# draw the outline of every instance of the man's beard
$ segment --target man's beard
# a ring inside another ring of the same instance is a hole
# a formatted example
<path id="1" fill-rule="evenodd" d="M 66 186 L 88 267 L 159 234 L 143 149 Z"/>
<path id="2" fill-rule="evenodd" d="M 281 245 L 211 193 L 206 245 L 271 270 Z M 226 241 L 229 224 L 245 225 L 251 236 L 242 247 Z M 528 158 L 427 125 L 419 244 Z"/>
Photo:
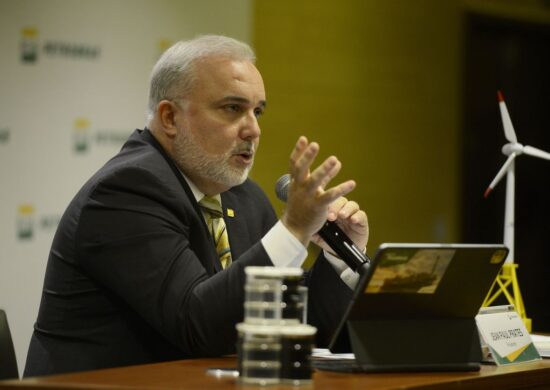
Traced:
<path id="1" fill-rule="evenodd" d="M 244 141 L 238 144 L 237 143 L 227 152 L 220 155 L 208 154 L 196 141 L 192 132 L 188 131 L 178 131 L 174 143 L 174 159 L 179 168 L 185 173 L 189 172 L 200 177 L 228 187 L 233 187 L 242 184 L 247 178 L 253 163 L 243 168 L 236 167 L 231 165 L 229 160 L 233 155 L 247 152 L 252 154 L 256 151 L 253 143 L 249 141 Z"/>

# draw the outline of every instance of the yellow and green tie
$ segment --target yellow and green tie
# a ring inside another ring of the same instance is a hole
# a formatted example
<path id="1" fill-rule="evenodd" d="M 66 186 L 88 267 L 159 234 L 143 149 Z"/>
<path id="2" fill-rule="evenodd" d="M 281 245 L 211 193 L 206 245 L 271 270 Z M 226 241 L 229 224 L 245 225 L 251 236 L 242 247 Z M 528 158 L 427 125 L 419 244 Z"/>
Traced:
<path id="1" fill-rule="evenodd" d="M 232 260 L 226 227 L 220 202 L 216 199 L 211 197 L 205 196 L 200 200 L 199 204 L 202 210 L 209 230 L 214 240 L 216 248 L 221 264 L 224 269 L 230 265 Z"/>

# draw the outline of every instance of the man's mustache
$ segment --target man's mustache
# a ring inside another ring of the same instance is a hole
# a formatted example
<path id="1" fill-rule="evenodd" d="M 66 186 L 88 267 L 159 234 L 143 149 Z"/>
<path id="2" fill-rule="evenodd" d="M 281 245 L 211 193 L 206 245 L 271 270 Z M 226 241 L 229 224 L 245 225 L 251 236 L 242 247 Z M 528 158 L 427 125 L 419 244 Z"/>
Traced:
<path id="1" fill-rule="evenodd" d="M 243 142 L 237 146 L 233 149 L 232 154 L 247 154 L 254 155 L 255 153 L 255 145 L 251 142 Z"/>

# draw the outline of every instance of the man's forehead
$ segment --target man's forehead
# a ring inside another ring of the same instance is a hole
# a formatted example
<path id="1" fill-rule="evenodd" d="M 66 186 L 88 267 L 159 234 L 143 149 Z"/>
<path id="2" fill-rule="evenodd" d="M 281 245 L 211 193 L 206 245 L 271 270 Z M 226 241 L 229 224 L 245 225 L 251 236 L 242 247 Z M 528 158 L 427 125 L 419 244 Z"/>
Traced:
<path id="1" fill-rule="evenodd" d="M 224 57 L 207 57 L 196 61 L 195 66 L 196 74 L 202 77 L 210 78 L 215 77 L 225 78 L 248 79 L 251 81 L 255 78 L 261 79 L 260 73 L 252 62 L 245 60 L 240 60 Z"/>
<path id="2" fill-rule="evenodd" d="M 195 82 L 196 92 L 200 92 L 200 88 L 218 89 L 223 90 L 223 96 L 240 96 L 243 90 L 261 95 L 256 98 L 260 100 L 265 100 L 265 94 L 262 76 L 252 62 L 245 60 L 237 60 L 225 57 L 208 57 L 198 60 L 195 64 Z"/>

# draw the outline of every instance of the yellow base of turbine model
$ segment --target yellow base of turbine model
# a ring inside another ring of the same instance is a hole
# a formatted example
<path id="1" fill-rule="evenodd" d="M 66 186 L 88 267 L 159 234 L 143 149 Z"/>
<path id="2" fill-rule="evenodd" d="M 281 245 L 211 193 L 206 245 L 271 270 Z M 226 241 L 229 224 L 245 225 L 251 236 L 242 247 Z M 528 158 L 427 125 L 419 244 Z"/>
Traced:
<path id="1" fill-rule="evenodd" d="M 531 332 L 532 327 L 532 323 L 531 319 L 527 317 L 517 278 L 516 269 L 518 265 L 514 263 L 505 263 L 502 268 L 499 274 L 495 280 L 489 292 L 482 305 L 484 307 L 490 306 L 500 295 L 504 295 L 509 304 L 514 306 L 515 309 L 522 319 L 528 331 Z"/>

